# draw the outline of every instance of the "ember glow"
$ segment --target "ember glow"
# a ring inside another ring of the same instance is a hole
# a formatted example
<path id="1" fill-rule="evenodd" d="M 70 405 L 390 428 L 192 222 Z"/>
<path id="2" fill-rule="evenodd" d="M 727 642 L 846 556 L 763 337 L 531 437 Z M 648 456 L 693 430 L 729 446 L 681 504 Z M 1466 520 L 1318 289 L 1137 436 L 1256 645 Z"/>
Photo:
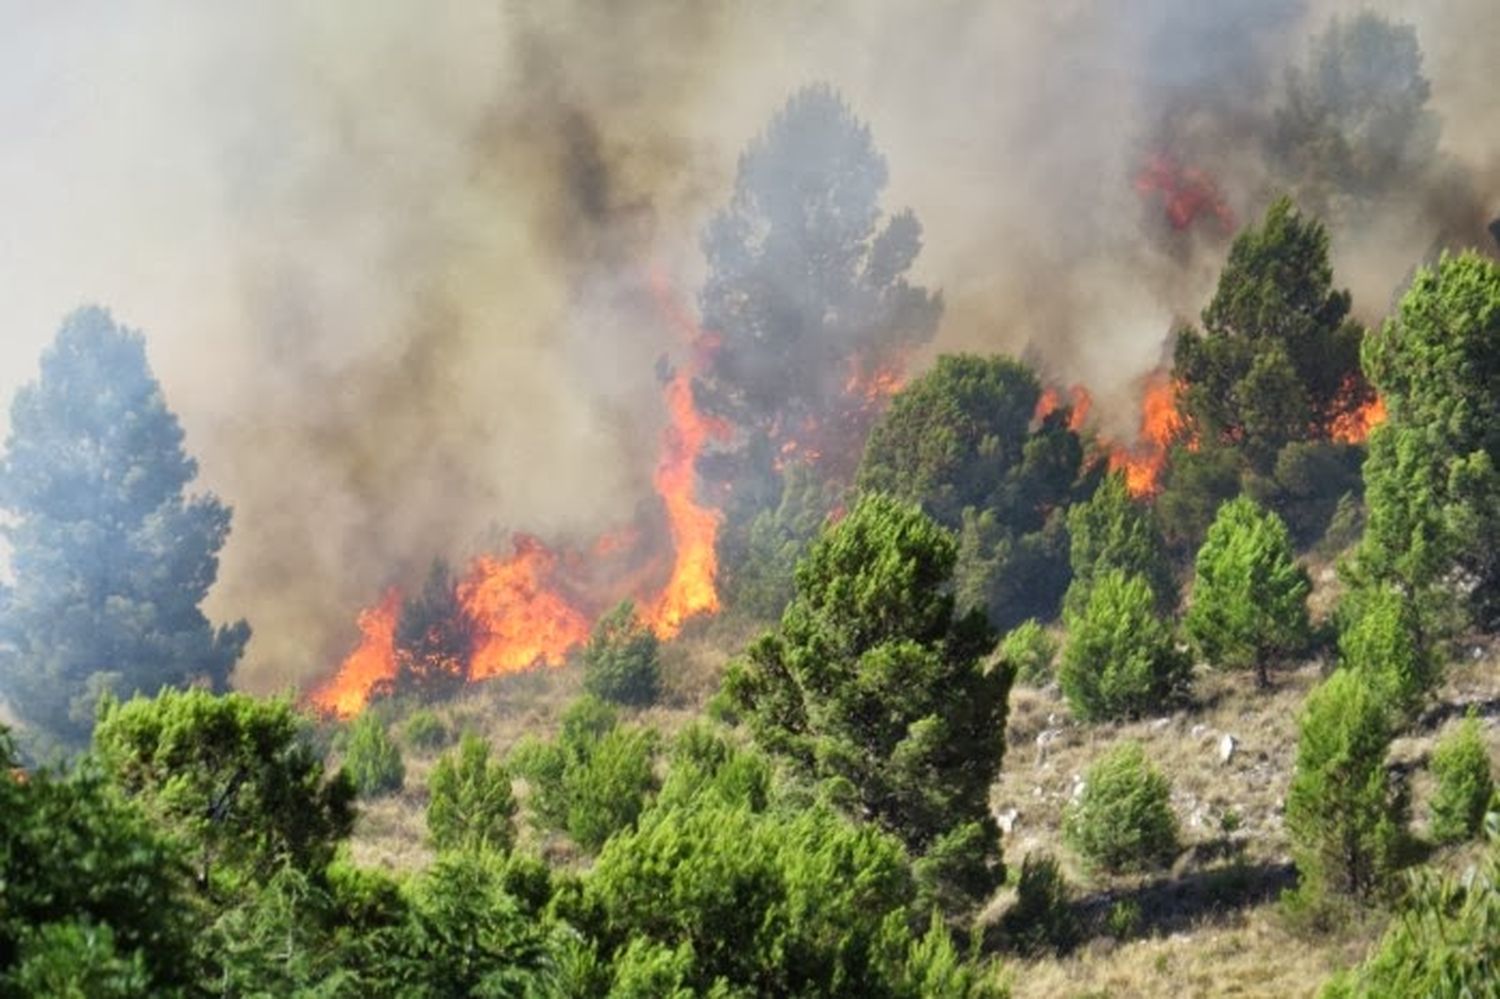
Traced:
<path id="1" fill-rule="evenodd" d="M 1135 179 L 1135 190 L 1144 198 L 1159 199 L 1163 213 L 1173 228 L 1180 231 L 1190 228 L 1200 217 L 1211 217 L 1224 234 L 1232 233 L 1236 225 L 1235 217 L 1218 187 L 1209 175 L 1198 169 L 1184 166 L 1170 155 L 1159 153 L 1152 155 Z"/>
<path id="2" fill-rule="evenodd" d="M 1367 440 L 1370 432 L 1374 427 L 1384 422 L 1387 416 L 1385 402 L 1376 396 L 1364 405 L 1336 417 L 1329 429 L 1331 439 L 1338 442 L 1350 444 L 1361 444 Z"/>
<path id="3" fill-rule="evenodd" d="M 376 688 L 393 680 L 396 674 L 395 649 L 395 634 L 402 606 L 402 595 L 398 589 L 392 588 L 386 592 L 380 603 L 360 613 L 357 623 L 362 637 L 358 645 L 343 662 L 337 674 L 310 694 L 309 701 L 317 710 L 343 718 L 351 717 L 361 711 Z"/>
<path id="4" fill-rule="evenodd" d="M 1085 425 L 1092 407 L 1092 397 L 1083 385 L 1073 385 L 1067 390 L 1069 398 L 1069 413 L 1067 425 L 1068 429 L 1076 433 L 1081 431 Z M 1055 388 L 1049 387 L 1042 392 L 1037 404 L 1034 417 L 1039 422 L 1044 420 L 1063 405 L 1060 391 Z"/>

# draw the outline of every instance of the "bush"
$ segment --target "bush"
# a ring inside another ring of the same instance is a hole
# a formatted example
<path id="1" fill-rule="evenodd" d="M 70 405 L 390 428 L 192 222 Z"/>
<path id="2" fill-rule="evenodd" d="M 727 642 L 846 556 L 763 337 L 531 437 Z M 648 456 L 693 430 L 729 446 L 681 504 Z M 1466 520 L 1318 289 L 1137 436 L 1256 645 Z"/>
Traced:
<path id="1" fill-rule="evenodd" d="M 1437 662 L 1424 639 L 1419 610 L 1413 601 L 1391 586 L 1361 587 L 1350 592 L 1340 606 L 1339 664 L 1362 677 L 1364 682 L 1377 692 L 1399 720 L 1413 718 L 1427 692 L 1437 683 L 1439 674 Z"/>
<path id="2" fill-rule="evenodd" d="M 1001 929 L 1008 946 L 1023 954 L 1037 954 L 1048 950 L 1062 952 L 1074 946 L 1080 938 L 1080 926 L 1071 906 L 1069 889 L 1058 862 L 1048 853 L 1026 855 L 1020 870 L 1016 902 L 1001 919 Z"/>
<path id="3" fill-rule="evenodd" d="M 1309 904 L 1325 894 L 1367 896 L 1384 883 L 1394 864 L 1405 812 L 1404 798 L 1389 787 L 1384 763 L 1391 738 L 1390 712 L 1379 692 L 1371 687 L 1362 675 L 1340 668 L 1308 696 L 1301 718 L 1298 752 L 1286 804 L 1286 824 L 1302 881 L 1300 890 Z"/>
<path id="4" fill-rule="evenodd" d="M 432 711 L 427 709 L 419 709 L 408 717 L 402 728 L 403 737 L 408 746 L 415 750 L 432 750 L 440 748 L 448 743 L 451 737 L 450 731 L 440 718 Z"/>
<path id="5" fill-rule="evenodd" d="M 376 797 L 400 790 L 404 783 L 405 769 L 399 748 L 390 737 L 385 727 L 375 716 L 366 714 L 355 720 L 349 731 L 344 767 L 359 794 L 365 797 Z"/>
<path id="6" fill-rule="evenodd" d="M 476 736 L 466 734 L 456 751 L 444 754 L 434 767 L 429 779 L 430 798 L 426 818 L 431 841 L 437 850 L 486 847 L 508 852 L 514 841 L 513 817 L 516 810 L 509 773 L 497 762 L 490 762 L 490 745 Z"/>
<path id="7" fill-rule="evenodd" d="M 1065 617 L 1068 635 L 1059 672 L 1060 685 L 1074 713 L 1085 720 L 1115 719 L 1136 716 L 1158 710 L 1181 697 L 1188 685 L 1191 665 L 1186 656 L 1177 650 L 1170 627 L 1155 613 L 1156 596 L 1143 578 L 1112 569 L 1095 580 L 1082 611 L 1069 610 Z"/>
<path id="8" fill-rule="evenodd" d="M 1464 722 L 1439 741 L 1432 754 L 1431 769 L 1437 784 L 1431 804 L 1430 834 L 1437 843 L 1455 843 L 1469 839 L 1478 833 L 1495 790 L 1488 752 L 1481 735 L 1478 719 L 1472 710 Z"/>
<path id="9" fill-rule="evenodd" d="M 1110 751 L 1086 771 L 1084 790 L 1064 815 L 1064 839 L 1089 865 L 1110 872 L 1147 870 L 1159 866 L 1174 856 L 1178 848 L 1178 824 L 1170 803 L 1170 785 L 1166 778 L 1148 762 L 1140 744 L 1128 741 Z"/>
<path id="10" fill-rule="evenodd" d="M 1255 669 L 1259 686 L 1268 687 L 1270 662 L 1303 651 L 1311 639 L 1307 600 L 1312 584 L 1305 570 L 1295 563 L 1291 540 L 1284 523 L 1275 513 L 1261 510 L 1251 499 L 1241 498 L 1222 505 L 1196 558 L 1192 603 L 1184 623 L 1189 636 L 1208 662 L 1234 669 Z"/>
<path id="11" fill-rule="evenodd" d="M 1053 661 L 1058 651 L 1059 642 L 1034 619 L 1028 619 L 1005 636 L 999 647 L 999 657 L 1013 668 L 1017 682 L 1035 686 L 1044 684 L 1051 679 Z"/>
<path id="12" fill-rule="evenodd" d="M 643 706 L 655 702 L 659 691 L 659 643 L 654 633 L 640 621 L 633 604 L 628 600 L 621 603 L 597 622 L 583 655 L 585 690 L 604 700 L 621 704 Z"/>

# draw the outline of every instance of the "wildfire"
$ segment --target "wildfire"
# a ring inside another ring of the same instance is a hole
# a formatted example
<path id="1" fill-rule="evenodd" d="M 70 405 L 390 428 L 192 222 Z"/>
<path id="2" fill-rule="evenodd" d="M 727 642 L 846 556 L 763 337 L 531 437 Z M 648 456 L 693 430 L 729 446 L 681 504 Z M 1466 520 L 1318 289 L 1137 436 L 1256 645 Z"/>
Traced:
<path id="1" fill-rule="evenodd" d="M 1177 409 L 1178 386 L 1165 372 L 1157 371 L 1148 380 L 1143 400 L 1139 434 L 1136 443 L 1127 447 L 1111 446 L 1108 464 L 1112 470 L 1124 469 L 1128 491 L 1138 497 L 1155 495 L 1161 488 L 1161 478 L 1171 445 L 1182 437 L 1186 425 Z"/>
<path id="2" fill-rule="evenodd" d="M 360 643 L 343 662 L 335 676 L 314 691 L 308 699 L 316 709 L 342 718 L 352 717 L 361 711 L 375 688 L 394 679 L 396 674 L 395 651 L 395 633 L 402 606 L 402 595 L 398 589 L 391 588 L 377 605 L 361 612 L 357 623 L 362 636 Z"/>
<path id="3" fill-rule="evenodd" d="M 560 665 L 570 650 L 588 639 L 590 620 L 554 588 L 550 578 L 557 565 L 557 555 L 536 538 L 521 533 L 514 538 L 514 554 L 504 561 L 486 554 L 475 559 L 467 576 L 457 586 L 458 601 L 475 626 L 477 634 L 468 669 L 469 678 L 478 680 L 528 669 L 537 665 Z"/>
<path id="4" fill-rule="evenodd" d="M 1341 414 L 1334 419 L 1329 429 L 1329 434 L 1332 440 L 1343 443 L 1358 444 L 1365 441 L 1374 427 L 1384 422 L 1387 416 L 1385 404 L 1379 397 L 1375 397 L 1362 406 Z"/>
<path id="5" fill-rule="evenodd" d="M 1215 219 L 1222 233 L 1232 233 L 1237 220 L 1212 178 L 1202 170 L 1184 166 L 1169 154 L 1159 153 L 1151 156 L 1135 180 L 1135 188 L 1142 197 L 1160 196 L 1162 208 L 1170 224 L 1177 230 L 1186 230 L 1200 217 L 1207 215 Z"/>
<path id="6" fill-rule="evenodd" d="M 1081 431 L 1085 425 L 1092 406 L 1092 397 L 1084 386 L 1075 384 L 1068 389 L 1069 405 L 1068 429 L 1076 433 Z M 1038 422 L 1044 420 L 1062 406 L 1061 394 L 1056 388 L 1048 387 L 1042 393 L 1037 404 L 1034 417 Z"/>
<path id="7" fill-rule="evenodd" d="M 650 285 L 665 318 L 688 337 L 694 355 L 665 382 L 664 395 L 669 418 L 652 482 L 662 502 L 672 549 L 671 565 L 662 584 L 663 561 L 638 557 L 643 532 L 634 527 L 604 534 L 585 550 L 559 554 L 533 535 L 516 534 L 510 556 L 479 555 L 454 590 L 459 606 L 473 627 L 473 643 L 462 669 L 467 679 L 479 680 L 538 667 L 560 665 L 571 651 L 586 642 L 597 614 L 625 596 L 634 599 L 644 621 L 662 639 L 677 635 L 689 617 L 718 611 L 716 544 L 721 514 L 696 500 L 696 464 L 707 442 L 728 432 L 723 424 L 697 411 L 692 382 L 717 345 L 713 337 L 703 333 L 671 296 L 659 274 L 652 272 Z M 357 714 L 381 685 L 396 678 L 395 634 L 403 603 L 399 591 L 391 590 L 378 606 L 360 613 L 361 642 L 332 679 L 308 698 L 316 708 L 343 718 Z"/>

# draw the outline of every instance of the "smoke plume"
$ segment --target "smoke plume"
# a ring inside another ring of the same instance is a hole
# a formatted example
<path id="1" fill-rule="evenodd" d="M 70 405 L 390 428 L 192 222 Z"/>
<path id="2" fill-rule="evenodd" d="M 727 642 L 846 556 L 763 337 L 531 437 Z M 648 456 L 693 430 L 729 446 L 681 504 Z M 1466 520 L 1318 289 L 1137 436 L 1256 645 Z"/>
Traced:
<path id="1" fill-rule="evenodd" d="M 682 348 L 653 302 L 647 274 L 659 267 L 688 300 L 703 278 L 698 229 L 728 195 L 739 151 L 797 86 L 827 80 L 867 122 L 891 169 L 887 209 L 913 208 L 926 230 L 917 279 L 945 294 L 937 348 L 1024 352 L 1054 381 L 1089 385 L 1102 424 L 1125 437 L 1137 426 L 1140 377 L 1159 362 L 1173 324 L 1192 320 L 1209 294 L 1230 238 L 1221 224 L 1171 216 L 1136 180 L 1157 155 L 1209 180 L 1226 213 L 1252 220 L 1280 184 L 1267 147 L 1288 77 L 1330 18 L 1368 7 L 1415 26 L 1441 132 L 1433 162 L 1402 198 L 1371 202 L 1334 226 L 1336 274 L 1367 318 L 1379 317 L 1411 267 L 1445 244 L 1472 238 L 1500 209 L 1500 109 L 1493 100 L 1493 49 L 1500 13 L 1489 0 L 1420 5 L 1413 0 L 1156 0 L 1123 6 L 1064 0 L 857 3 L 471 0 L 435 5 L 275 0 L 235 8 L 176 0 L 12 6 L 0 42 L 0 212 L 7 238 L 0 242 L 0 394 L 28 380 L 59 318 L 82 301 L 99 301 L 146 334 L 152 358 L 211 487 L 237 510 L 212 613 L 250 619 L 257 633 L 237 681 L 260 691 L 322 675 L 356 640 L 355 612 L 392 583 L 416 583 L 434 554 L 462 559 L 520 528 L 563 540 L 626 521 L 647 500 L 663 411 L 655 361 Z"/>

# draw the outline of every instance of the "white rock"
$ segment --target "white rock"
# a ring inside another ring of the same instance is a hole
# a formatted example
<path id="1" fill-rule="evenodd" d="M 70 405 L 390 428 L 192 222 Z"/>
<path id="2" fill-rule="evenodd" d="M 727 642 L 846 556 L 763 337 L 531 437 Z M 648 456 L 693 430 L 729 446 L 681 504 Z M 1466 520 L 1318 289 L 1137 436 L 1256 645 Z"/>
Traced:
<path id="1" fill-rule="evenodd" d="M 1195 739 L 1199 738 L 1208 730 L 1206 725 L 1202 723 L 1198 723 L 1193 725 L 1190 731 L 1190 736 Z"/>
<path id="2" fill-rule="evenodd" d="M 1149 727 L 1153 731 L 1161 731 L 1165 729 L 1171 724 L 1172 720 L 1169 716 L 1154 720 Z"/>
<path id="3" fill-rule="evenodd" d="M 1218 745 L 1218 754 L 1220 763 L 1227 765 L 1232 759 L 1235 753 L 1237 746 L 1237 739 L 1232 735 L 1227 733 L 1221 736 Z"/>
<path id="4" fill-rule="evenodd" d="M 1011 835 L 1020 816 L 1019 810 L 1015 808 L 1011 808 L 997 815 L 997 823 L 1003 835 Z"/>

